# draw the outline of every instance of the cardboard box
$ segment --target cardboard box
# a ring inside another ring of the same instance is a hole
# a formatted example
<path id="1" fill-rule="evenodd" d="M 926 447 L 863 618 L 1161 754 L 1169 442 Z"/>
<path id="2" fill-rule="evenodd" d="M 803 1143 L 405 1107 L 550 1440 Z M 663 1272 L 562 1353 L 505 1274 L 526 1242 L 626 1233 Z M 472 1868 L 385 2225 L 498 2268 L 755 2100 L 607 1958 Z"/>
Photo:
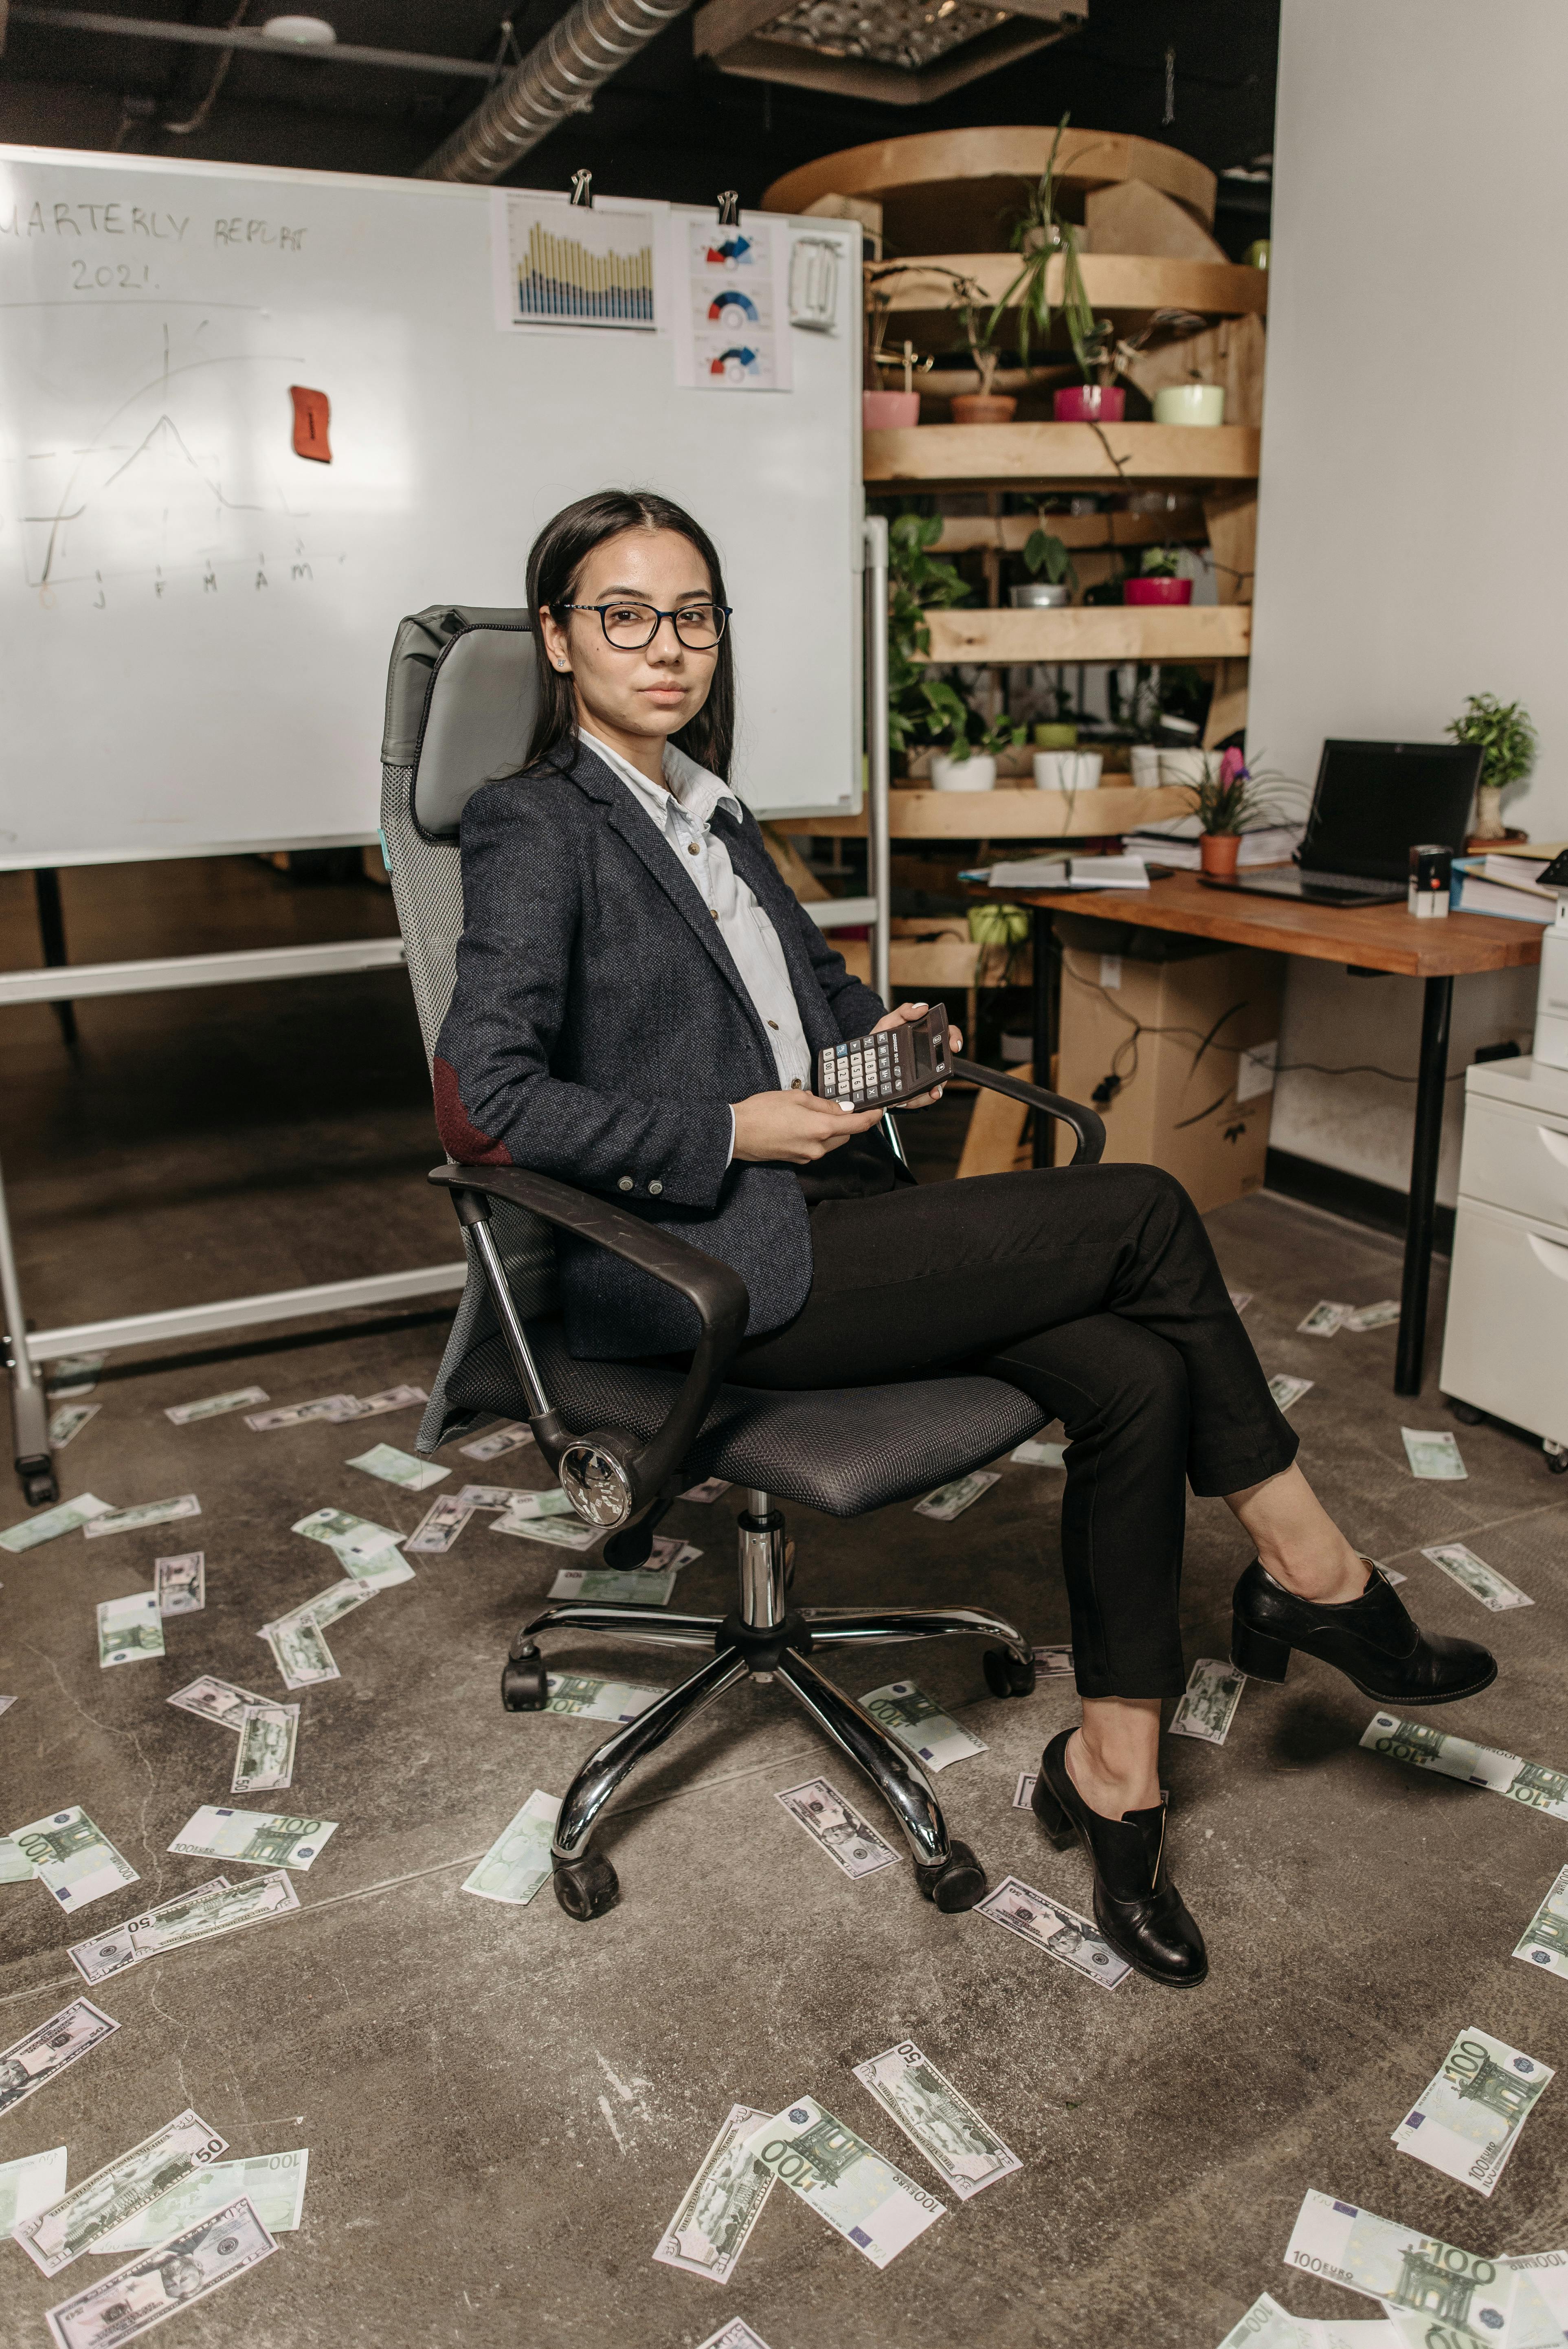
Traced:
<path id="1" fill-rule="evenodd" d="M 1264 1184 L 1283 989 L 1283 957 L 1254 950 L 1212 947 L 1207 942 L 1062 915 L 1057 924 L 1063 941 L 1057 1091 L 1087 1104 L 1108 1076 L 1122 1079 L 1107 1102 L 1096 1104 L 1108 1127 L 1105 1162 L 1155 1164 L 1178 1177 L 1203 1213 L 1243 1196 Z M 1058 1158 L 1071 1154 L 1058 1139 Z"/>

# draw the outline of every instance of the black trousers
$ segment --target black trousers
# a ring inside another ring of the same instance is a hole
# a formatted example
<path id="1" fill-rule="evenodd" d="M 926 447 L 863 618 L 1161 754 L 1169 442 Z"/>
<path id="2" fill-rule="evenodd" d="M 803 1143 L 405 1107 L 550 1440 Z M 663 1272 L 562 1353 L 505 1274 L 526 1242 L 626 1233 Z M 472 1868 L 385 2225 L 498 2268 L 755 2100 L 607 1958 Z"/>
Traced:
<path id="1" fill-rule="evenodd" d="M 1087 1697 L 1178 1695 L 1185 1684 L 1178 1609 L 1187 1480 L 1198 1495 L 1222 1495 L 1257 1483 L 1291 1464 L 1298 1442 L 1273 1400 L 1247 1333 L 1233 1310 L 1202 1222 L 1179 1183 L 1155 1167 L 1117 1164 L 1016 1173 L 821 1203 L 811 1211 L 814 1280 L 803 1309 L 789 1325 L 747 1342 L 729 1374 L 735 1383 L 786 1390 L 839 1387 L 979 1370 L 1024 1390 L 1067 1429 L 1061 1536 L 1078 1688 Z"/>

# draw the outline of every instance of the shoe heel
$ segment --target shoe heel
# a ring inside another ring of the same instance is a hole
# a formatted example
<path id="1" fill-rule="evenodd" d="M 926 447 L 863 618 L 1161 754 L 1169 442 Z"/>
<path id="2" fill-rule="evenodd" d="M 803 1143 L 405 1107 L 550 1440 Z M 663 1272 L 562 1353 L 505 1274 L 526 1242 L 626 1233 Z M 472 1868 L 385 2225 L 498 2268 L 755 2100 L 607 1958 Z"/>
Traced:
<path id="1" fill-rule="evenodd" d="M 1050 1840 L 1057 1849 L 1064 1849 L 1075 1840 L 1076 1831 L 1068 1816 L 1049 1788 L 1042 1773 L 1037 1778 L 1031 1800 L 1031 1807 L 1044 1827 Z"/>
<path id="2" fill-rule="evenodd" d="M 1236 1668 L 1248 1676 L 1278 1682 L 1285 1680 L 1292 1651 L 1288 1642 L 1262 1632 L 1248 1625 L 1237 1615 L 1233 1625 L 1232 1660 Z"/>

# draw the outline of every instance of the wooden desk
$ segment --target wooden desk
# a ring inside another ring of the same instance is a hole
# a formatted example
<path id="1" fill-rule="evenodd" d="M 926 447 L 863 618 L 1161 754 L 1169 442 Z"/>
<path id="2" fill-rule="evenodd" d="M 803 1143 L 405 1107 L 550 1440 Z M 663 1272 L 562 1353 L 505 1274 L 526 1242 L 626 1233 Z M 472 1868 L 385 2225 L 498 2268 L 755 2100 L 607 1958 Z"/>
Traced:
<path id="1" fill-rule="evenodd" d="M 1417 919 L 1398 905 L 1345 909 L 1206 888 L 1196 874 L 1182 872 L 1140 891 L 1056 894 L 1014 889 L 985 893 L 1032 907 L 1034 933 L 1034 1067 L 1049 1068 L 1057 1025 L 1052 923 L 1056 912 L 1213 938 L 1216 942 L 1341 964 L 1353 970 L 1386 972 L 1419 979 L 1424 992 L 1395 1384 L 1399 1395 L 1417 1395 L 1420 1387 L 1454 977 L 1539 963 L 1542 933 L 1536 924 L 1463 912 L 1442 920 Z M 1048 1131 L 1039 1120 L 1035 1137 L 1036 1164 L 1047 1164 Z"/>

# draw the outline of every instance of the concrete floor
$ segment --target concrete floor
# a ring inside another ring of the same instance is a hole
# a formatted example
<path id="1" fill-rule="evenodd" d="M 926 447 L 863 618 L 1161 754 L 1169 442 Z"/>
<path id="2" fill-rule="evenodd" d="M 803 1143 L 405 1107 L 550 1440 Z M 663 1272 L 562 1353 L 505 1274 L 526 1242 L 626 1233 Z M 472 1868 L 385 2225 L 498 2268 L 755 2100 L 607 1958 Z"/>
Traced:
<path id="1" fill-rule="evenodd" d="M 547 1891 L 518 1911 L 461 1895 L 462 1878 L 533 1786 L 559 1793 L 601 1732 L 586 1723 L 504 1714 L 496 1684 L 509 1631 L 561 1560 L 472 1522 L 456 1547 L 334 1629 L 342 1682 L 305 1692 L 294 1789 L 273 1802 L 343 1823 L 299 1891 L 301 1914 L 142 1966 L 103 1987 L 119 2035 L 0 2123 L 0 2161 L 67 2142 L 74 2182 L 191 2104 L 241 2152 L 312 2148 L 304 2226 L 266 2266 L 181 2321 L 182 2340 L 283 2349 L 315 2344 L 695 2344 L 738 2314 L 773 2349 L 1028 2349 L 1044 2340 L 1209 2349 L 1265 2288 L 1301 2314 L 1370 2318 L 1376 2306 L 1280 2264 L 1303 2191 L 1324 2189 L 1482 2252 L 1560 2245 L 1568 2083 L 1547 2093 L 1491 2203 L 1394 2152 L 1387 2134 L 1466 2023 L 1562 2065 L 1566 1990 L 1510 1955 L 1563 1857 L 1562 1828 L 1535 1814 L 1358 1751 L 1371 1705 L 1329 1671 L 1296 1662 L 1284 1689 L 1249 1686 L 1226 1745 L 1168 1744 L 1175 1874 L 1210 1942 L 1209 1984 L 1181 1998 L 1134 1978 L 1109 1995 L 982 1920 L 935 1914 L 901 1866 L 849 1884 L 771 1798 L 820 1769 L 853 1793 L 843 1768 L 778 1692 L 743 1690 L 637 1781 L 608 1835 L 624 1904 L 591 1927 L 568 1923 Z M 88 1006 L 74 1064 L 44 1011 L 8 1015 L 5 1152 L 30 1310 L 40 1323 L 439 1259 L 453 1252 L 449 1212 L 418 1179 L 435 1154 L 412 1016 L 397 978 Z M 431 1379 L 440 1324 L 383 1319 L 109 1363 L 61 1478 L 119 1505 L 194 1489 L 201 1524 L 0 1557 L 3 1827 L 80 1802 L 142 1878 L 89 1913 L 103 1927 L 211 1873 L 165 1847 L 199 1803 L 228 1801 L 229 1739 L 162 1701 L 201 1671 L 272 1688 L 256 1626 L 331 1580 L 330 1558 L 287 1530 L 304 1510 L 333 1503 L 411 1530 L 425 1505 L 344 1465 L 369 1440 L 411 1444 L 415 1416 L 256 1436 L 234 1417 L 177 1430 L 162 1407 L 253 1381 L 278 1402 Z M 1418 1404 L 1392 1395 L 1393 1331 L 1315 1340 L 1293 1327 L 1318 1296 L 1370 1302 L 1397 1288 L 1397 1253 L 1383 1241 L 1264 1195 L 1215 1215 L 1211 1228 L 1266 1367 L 1316 1381 L 1295 1413 L 1307 1472 L 1358 1544 L 1409 1576 L 1405 1596 L 1431 1627 L 1488 1639 L 1503 1664 L 1496 1687 L 1440 1725 L 1557 1765 L 1568 1761 L 1568 1494 L 1522 1440 L 1491 1426 L 1460 1431 L 1468 1483 L 1414 1484 L 1398 1429 L 1445 1423 L 1433 1374 Z M 780 2191 L 723 2290 L 651 2262 L 660 2233 L 732 2100 L 772 2110 L 809 2090 L 934 2191 L 939 2183 L 851 2078 L 851 2065 L 913 2035 L 1021 2156 L 1024 2170 L 946 2216 L 881 2274 Z M 794 1511 L 800 1594 L 820 1601 L 983 1599 L 1048 1641 L 1068 1636 L 1056 1557 L 1060 1474 L 1005 1464 L 1001 1485 L 946 1527 L 900 1507 L 847 1525 Z M 988 1865 L 1088 1907 L 1087 1863 L 1052 1851 L 1010 1795 L 1074 1703 L 1061 1681 L 1012 1704 L 987 1697 L 976 1652 L 921 1654 L 920 1681 L 987 1744 L 938 1782 L 954 1826 Z M 386 903 L 361 891 L 289 892 L 255 868 L 223 867 L 135 901 L 169 952 L 229 923 L 384 926 Z M 31 2030 L 83 1989 L 64 1951 L 82 1932 L 27 1885 L 0 1887 L 0 2046 Z M 94 1603 L 149 1585 L 155 1554 L 201 1543 L 209 1559 L 206 1612 L 167 1625 L 168 1659 L 99 1672 Z M 1183 1618 L 1190 1657 L 1225 1653 L 1230 1588 L 1248 1552 L 1221 1504 L 1192 1506 Z M 109 2266 L 90 2257 L 51 2284 L 12 2250 L 0 2298 L 0 2344 L 41 2341 L 43 2311 Z M 1532 1609 L 1490 1617 L 1418 1554 L 1441 1538 L 1465 1539 L 1534 1598 Z M 731 1501 L 671 1516 L 705 1554 L 679 1583 L 681 1604 L 728 1604 Z M 67 906 L 77 953 L 144 950 L 75 875 Z M 673 1680 L 672 1659 L 586 1643 L 555 1651 L 576 1667 Z M 0 959 L 30 959 L 26 899 L 0 886 Z M 854 1692 L 917 1665 L 892 1649 L 847 1678 Z M 538 1485 L 526 1452 L 475 1474 Z"/>

